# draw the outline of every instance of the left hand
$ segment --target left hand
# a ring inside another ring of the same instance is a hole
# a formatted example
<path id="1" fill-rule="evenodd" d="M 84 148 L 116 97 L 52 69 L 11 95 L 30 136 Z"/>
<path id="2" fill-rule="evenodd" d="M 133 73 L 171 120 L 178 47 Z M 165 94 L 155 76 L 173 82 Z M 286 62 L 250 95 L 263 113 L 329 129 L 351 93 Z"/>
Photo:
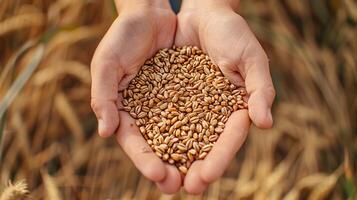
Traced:
<path id="1" fill-rule="evenodd" d="M 204 50 L 210 56 L 212 60 L 221 70 L 224 75 L 234 84 L 238 86 L 245 86 L 249 95 L 248 104 L 249 111 L 245 110 L 240 110 L 233 113 L 226 124 L 224 131 L 207 157 L 202 161 L 195 161 L 190 168 L 185 178 L 184 183 L 185 190 L 190 193 L 195 194 L 203 192 L 209 184 L 221 177 L 230 162 L 245 140 L 252 119 L 254 124 L 260 128 L 270 128 L 273 123 L 271 108 L 275 96 L 275 92 L 270 74 L 268 59 L 263 49 L 243 18 L 233 10 L 238 6 L 227 1 L 209 0 L 184 0 L 180 13 L 178 15 L 178 22 L 175 41 L 176 46 L 192 45 L 197 46 Z"/>
<path id="2" fill-rule="evenodd" d="M 91 104 L 99 123 L 98 132 L 100 136 L 107 137 L 111 135 L 116 131 L 116 137 L 119 144 L 140 172 L 150 180 L 155 182 L 162 192 L 167 193 L 174 193 L 179 190 L 182 182 L 180 172 L 173 166 L 165 163 L 159 159 L 151 149 L 140 133 L 134 119 L 127 113 L 123 111 L 118 111 L 118 107 L 121 103 L 120 96 L 117 92 L 126 88 L 132 78 L 136 76 L 146 59 L 151 57 L 160 49 L 169 47 L 173 45 L 176 23 L 176 15 L 172 12 L 168 0 L 116 0 L 119 15 L 109 29 L 100 43 L 93 57 L 91 68 L 92 81 Z"/>

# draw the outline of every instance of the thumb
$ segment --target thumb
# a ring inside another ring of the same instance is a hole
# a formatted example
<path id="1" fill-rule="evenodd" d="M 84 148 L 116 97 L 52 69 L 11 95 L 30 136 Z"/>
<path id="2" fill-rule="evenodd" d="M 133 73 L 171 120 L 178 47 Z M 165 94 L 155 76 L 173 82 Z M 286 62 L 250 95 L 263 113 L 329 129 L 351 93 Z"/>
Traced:
<path id="1" fill-rule="evenodd" d="M 245 87 L 245 83 L 244 80 L 239 72 L 238 68 L 233 64 L 231 62 L 227 62 L 222 60 L 217 60 L 219 61 L 215 62 L 220 69 L 224 76 L 233 84 L 237 86 L 244 87 Z"/>
<path id="2" fill-rule="evenodd" d="M 119 115 L 117 105 L 116 103 L 118 98 L 118 84 L 123 74 L 120 69 L 118 69 L 116 65 L 110 64 L 104 64 L 92 62 L 91 71 L 92 78 L 91 97 L 91 106 L 97 118 L 98 122 L 98 132 L 100 136 L 104 137 L 108 137 L 112 135 L 115 131 L 119 125 Z"/>
<path id="3" fill-rule="evenodd" d="M 274 88 L 270 74 L 268 60 L 266 56 L 262 56 L 258 56 L 253 59 L 252 58 L 252 62 L 247 62 L 246 71 L 246 76 L 245 80 L 246 84 L 246 88 L 249 95 L 248 105 L 249 115 L 252 120 L 257 127 L 262 128 L 269 128 L 273 125 L 273 120 L 271 112 L 271 108 L 275 97 L 275 92 Z"/>
<path id="4" fill-rule="evenodd" d="M 222 72 L 234 85 L 239 86 L 245 86 L 248 93 L 248 106 L 249 116 L 255 125 L 260 128 L 269 128 L 273 125 L 273 120 L 271 112 L 271 108 L 275 97 L 275 92 L 273 84 L 270 75 L 268 60 L 263 51 L 260 51 L 263 53 L 260 53 L 255 56 L 251 56 L 251 58 L 244 60 L 243 73 L 240 72 L 240 68 L 233 63 L 235 62 L 227 62 L 222 60 L 218 60 L 217 64 L 220 68 Z"/>
<path id="5" fill-rule="evenodd" d="M 91 102 L 91 106 L 97 118 L 98 122 L 98 134 L 103 137 L 108 137 L 112 135 L 115 131 L 119 125 L 119 121 L 118 110 L 114 101 L 110 100 L 94 98 L 92 96 Z"/>

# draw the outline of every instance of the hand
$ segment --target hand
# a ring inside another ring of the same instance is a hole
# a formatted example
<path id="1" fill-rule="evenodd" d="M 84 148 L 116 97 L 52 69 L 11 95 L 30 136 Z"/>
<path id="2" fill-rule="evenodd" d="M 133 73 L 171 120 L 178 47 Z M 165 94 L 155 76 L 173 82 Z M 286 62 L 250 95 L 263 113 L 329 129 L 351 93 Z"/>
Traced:
<path id="1" fill-rule="evenodd" d="M 245 110 L 241 110 L 234 113 L 230 117 L 222 134 L 211 151 L 203 161 L 196 161 L 190 168 L 184 180 L 184 186 L 187 192 L 195 194 L 200 193 L 205 190 L 208 185 L 223 175 L 224 171 L 246 138 L 250 124 L 250 118 L 255 125 L 261 128 L 267 128 L 271 127 L 273 122 L 271 112 L 271 107 L 275 96 L 275 92 L 270 75 L 269 68 L 268 59 L 263 49 L 243 18 L 234 11 L 237 6 L 238 1 L 222 0 L 185 0 L 178 16 L 178 24 L 175 41 L 175 45 L 179 46 L 188 45 L 194 45 L 203 49 L 212 59 L 215 64 L 219 66 L 222 72 L 233 84 L 246 87 L 249 96 L 248 103 L 249 111 Z"/>
<path id="2" fill-rule="evenodd" d="M 91 104 L 98 120 L 98 131 L 100 136 L 107 137 L 111 135 L 117 130 L 117 141 L 143 175 L 155 182 L 162 191 L 166 193 L 172 193 L 177 191 L 181 185 L 181 178 L 180 174 L 176 168 L 163 163 L 152 151 L 140 133 L 134 119 L 130 117 L 128 113 L 122 111 L 118 112 L 118 107 L 120 103 L 118 92 L 126 88 L 131 79 L 135 77 L 145 60 L 151 57 L 160 49 L 172 46 L 174 38 L 176 23 L 176 16 L 171 10 L 167 1 L 159 0 L 145 1 L 147 0 L 122 0 L 116 4 L 120 13 L 100 43 L 93 58 L 91 66 L 92 83 L 91 94 Z"/>

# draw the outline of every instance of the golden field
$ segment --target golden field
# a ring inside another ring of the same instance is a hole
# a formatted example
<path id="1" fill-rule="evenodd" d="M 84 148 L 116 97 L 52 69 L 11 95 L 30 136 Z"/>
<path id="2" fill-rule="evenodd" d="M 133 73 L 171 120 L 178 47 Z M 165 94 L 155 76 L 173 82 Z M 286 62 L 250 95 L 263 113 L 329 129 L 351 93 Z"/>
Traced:
<path id="1" fill-rule="evenodd" d="M 90 108 L 90 61 L 97 44 L 117 14 L 112 1 L 88 0 L 0 0 L 0 200 L 25 199 L 175 199 L 282 199 L 286 200 L 309 199 L 356 199 L 357 137 L 357 2 L 353 0 L 319 0 L 313 1 L 271 0 L 267 1 L 261 0 L 242 1 L 240 12 L 246 19 L 263 45 L 270 59 L 271 72 L 278 95 L 273 108 L 275 123 L 272 129 L 263 131 L 252 127 L 247 140 L 224 176 L 200 196 L 191 196 L 183 191 L 175 195 L 164 195 L 150 182 L 141 176 L 113 138 L 103 139 L 96 134 L 96 119 Z"/>

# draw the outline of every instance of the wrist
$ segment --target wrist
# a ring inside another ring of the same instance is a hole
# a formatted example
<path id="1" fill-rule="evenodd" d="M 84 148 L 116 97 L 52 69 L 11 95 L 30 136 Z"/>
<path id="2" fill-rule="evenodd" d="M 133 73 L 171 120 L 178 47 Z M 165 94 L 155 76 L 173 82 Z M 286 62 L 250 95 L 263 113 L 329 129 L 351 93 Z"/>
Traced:
<path id="1" fill-rule="evenodd" d="M 190 10 L 198 10 L 196 9 L 205 10 L 209 10 L 224 9 L 228 9 L 236 11 L 238 10 L 238 8 L 240 0 L 183 0 L 182 7 L 181 5 L 181 10 L 185 11 Z"/>
<path id="2" fill-rule="evenodd" d="M 169 0 L 114 0 L 118 13 L 123 12 L 137 10 L 149 10 L 155 8 L 166 9 L 170 9 L 170 5 L 168 1 Z"/>

